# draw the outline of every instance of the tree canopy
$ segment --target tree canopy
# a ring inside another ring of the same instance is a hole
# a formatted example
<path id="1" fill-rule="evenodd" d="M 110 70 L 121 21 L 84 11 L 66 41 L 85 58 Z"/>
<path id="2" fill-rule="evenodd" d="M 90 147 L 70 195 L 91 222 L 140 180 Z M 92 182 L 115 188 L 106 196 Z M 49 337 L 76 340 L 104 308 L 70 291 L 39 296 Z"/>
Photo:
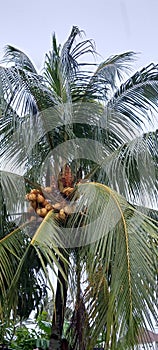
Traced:
<path id="1" fill-rule="evenodd" d="M 124 349 L 135 345 L 140 327 L 153 327 L 153 322 L 157 317 L 156 293 L 157 279 L 157 183 L 158 136 L 157 127 L 158 89 L 158 65 L 151 64 L 131 75 L 131 65 L 136 57 L 133 51 L 115 55 L 102 62 L 97 63 L 98 56 L 92 40 L 83 39 L 82 34 L 78 27 L 73 27 L 71 33 L 63 46 L 58 44 L 54 33 L 51 51 L 46 55 L 43 71 L 39 74 L 29 58 L 21 51 L 11 46 L 7 46 L 4 58 L 6 66 L 0 66 L 0 101 L 1 105 L 0 132 L 1 149 L 0 192 L 1 200 L 0 281 L 2 310 L 6 308 L 9 315 L 12 309 L 16 315 L 20 310 L 20 295 L 27 309 L 26 295 L 36 302 L 27 304 L 32 308 L 36 308 L 38 302 L 45 292 L 45 281 L 42 290 L 38 279 L 45 277 L 54 294 L 54 314 L 50 349 L 60 349 L 66 303 L 69 293 L 73 301 L 73 312 L 67 337 L 73 349 L 93 349 L 100 334 L 104 334 L 105 349 Z M 48 266 L 52 269 L 58 281 L 58 286 L 55 290 L 48 270 Z M 97 57 L 88 63 L 83 58 Z"/>

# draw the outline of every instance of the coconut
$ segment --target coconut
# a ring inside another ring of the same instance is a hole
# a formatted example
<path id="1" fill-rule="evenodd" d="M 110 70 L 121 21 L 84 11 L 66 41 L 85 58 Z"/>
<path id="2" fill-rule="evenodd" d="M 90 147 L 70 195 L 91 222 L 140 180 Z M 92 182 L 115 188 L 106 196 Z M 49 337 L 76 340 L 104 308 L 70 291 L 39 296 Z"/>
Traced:
<path id="1" fill-rule="evenodd" d="M 38 194 L 37 197 L 37 199 L 36 199 L 38 203 L 42 203 L 46 200 L 45 199 L 41 194 Z"/>
<path id="2" fill-rule="evenodd" d="M 36 194 L 38 193 L 38 190 L 36 189 L 31 189 L 30 193 L 33 194 L 31 193 Z"/>
<path id="3" fill-rule="evenodd" d="M 39 216 L 44 217 L 46 216 L 47 212 L 46 208 L 38 208 L 37 207 L 36 212 Z"/>
<path id="4" fill-rule="evenodd" d="M 45 205 L 46 210 L 49 211 L 53 209 L 53 206 L 49 203 Z"/>
<path id="5" fill-rule="evenodd" d="M 34 193 L 30 193 L 28 196 L 28 200 L 31 201 L 37 200 L 36 199 L 36 194 Z"/>
<path id="6" fill-rule="evenodd" d="M 59 213 L 59 217 L 60 219 L 65 220 L 66 215 L 65 214 L 63 209 L 61 209 Z"/>
<path id="7" fill-rule="evenodd" d="M 73 192 L 74 188 L 72 187 L 67 187 L 63 189 L 63 194 L 67 196 L 68 196 Z"/>
<path id="8" fill-rule="evenodd" d="M 42 204 L 42 205 L 44 208 L 47 204 L 51 204 L 50 203 L 46 198 Z"/>

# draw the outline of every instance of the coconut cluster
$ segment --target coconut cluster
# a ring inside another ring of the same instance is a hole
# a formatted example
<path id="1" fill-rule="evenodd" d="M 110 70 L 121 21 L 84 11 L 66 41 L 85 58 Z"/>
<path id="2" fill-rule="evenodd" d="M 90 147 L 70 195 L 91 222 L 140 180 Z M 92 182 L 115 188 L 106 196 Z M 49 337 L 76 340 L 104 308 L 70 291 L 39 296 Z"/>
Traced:
<path id="1" fill-rule="evenodd" d="M 64 220 L 75 211 L 75 204 L 71 204 L 71 197 L 73 196 L 72 192 L 74 191 L 75 182 L 78 183 L 80 179 L 77 175 L 76 179 L 75 181 L 70 167 L 68 164 L 65 164 L 61 170 L 57 178 L 54 176 L 51 177 L 50 182 L 50 187 L 45 187 L 41 189 L 33 189 L 26 195 L 26 199 L 30 202 L 30 206 L 28 210 L 30 220 L 34 220 L 37 215 L 40 220 L 46 216 L 49 211 L 53 211 L 57 219 Z M 80 168 L 80 177 L 82 177 L 82 171 Z"/>
<path id="2" fill-rule="evenodd" d="M 35 220 L 36 216 L 43 218 L 47 215 L 48 212 L 52 210 L 54 212 L 57 219 L 64 220 L 70 215 L 74 212 L 75 208 L 68 200 L 74 189 L 73 187 L 65 187 L 62 192 L 62 196 L 60 202 L 52 203 L 52 201 L 47 197 L 50 197 L 53 192 L 52 188 L 50 187 L 46 187 L 42 189 L 44 190 L 35 189 L 31 189 L 31 191 L 27 194 L 26 195 L 26 200 L 28 200 L 30 204 L 30 206 L 28 209 L 29 217 L 31 221 Z"/>

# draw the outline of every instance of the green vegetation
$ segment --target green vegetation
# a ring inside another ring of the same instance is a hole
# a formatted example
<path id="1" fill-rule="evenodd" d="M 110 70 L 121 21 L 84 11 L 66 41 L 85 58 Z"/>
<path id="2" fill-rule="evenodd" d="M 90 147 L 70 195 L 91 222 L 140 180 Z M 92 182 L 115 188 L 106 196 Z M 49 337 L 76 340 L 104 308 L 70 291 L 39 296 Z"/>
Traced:
<path id="1" fill-rule="evenodd" d="M 37 320 L 33 321 L 33 319 L 31 325 L 25 323 L 25 322 L 21 324 L 16 322 L 14 322 L 11 320 L 7 322 L 4 324 L 0 324 L 0 328 L 1 332 L 0 337 L 0 344 L 5 344 L 9 349 L 22 350 L 28 350 L 33 349 L 37 347 L 41 348 L 45 350 L 47 349 L 49 345 L 49 341 L 51 330 L 51 322 L 47 322 L 48 316 L 47 312 L 43 311 L 37 318 Z"/>
<path id="2" fill-rule="evenodd" d="M 158 99 L 158 66 L 152 64 L 131 75 L 131 65 L 136 55 L 132 52 L 115 55 L 98 64 L 98 58 L 93 41 L 82 38 L 82 32 L 74 26 L 64 46 L 59 45 L 53 34 L 51 51 L 46 55 L 43 71 L 40 75 L 26 54 L 11 46 L 7 46 L 5 57 L 6 66 L 0 67 L 0 107 L 2 114 L 0 121 L 1 161 L 0 180 L 0 316 L 2 325 L 9 320 L 24 322 L 33 310 L 37 317 L 46 308 L 51 317 L 51 334 L 42 329 L 49 339 L 49 350 L 61 350 L 63 335 L 72 350 L 91 350 L 102 338 L 106 350 L 133 348 L 135 344 L 140 327 L 152 327 L 157 315 L 155 290 L 157 283 L 157 171 L 158 149 L 157 119 Z M 25 327 L 17 329 L 13 349 L 32 349 L 35 345 L 34 331 L 31 335 Z M 52 306 L 48 305 L 48 294 L 52 292 Z"/>

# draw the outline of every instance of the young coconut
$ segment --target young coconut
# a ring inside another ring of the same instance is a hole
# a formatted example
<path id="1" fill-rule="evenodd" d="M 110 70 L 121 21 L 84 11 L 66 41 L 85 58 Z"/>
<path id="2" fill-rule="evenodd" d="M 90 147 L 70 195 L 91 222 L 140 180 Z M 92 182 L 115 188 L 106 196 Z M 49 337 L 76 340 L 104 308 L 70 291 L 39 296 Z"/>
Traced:
<path id="1" fill-rule="evenodd" d="M 38 194 L 39 192 L 39 190 L 35 189 L 31 189 L 30 194 Z"/>
<path id="2" fill-rule="evenodd" d="M 37 199 L 37 203 L 42 203 L 46 200 L 45 199 L 41 194 L 38 194 L 37 197 L 36 201 Z"/>
<path id="3" fill-rule="evenodd" d="M 74 189 L 73 187 L 68 187 L 64 188 L 62 193 L 68 197 L 69 196 L 70 196 Z"/>
<path id="4" fill-rule="evenodd" d="M 42 204 L 42 205 L 44 208 L 47 204 L 51 204 L 50 203 L 46 198 Z"/>
<path id="5" fill-rule="evenodd" d="M 47 209 L 45 208 L 38 208 L 37 207 L 36 212 L 40 217 L 45 217 L 47 213 Z"/>
<path id="6" fill-rule="evenodd" d="M 36 199 L 36 194 L 35 193 L 32 193 L 28 194 L 28 200 L 31 201 L 35 201 Z"/>
<path id="7" fill-rule="evenodd" d="M 49 211 L 53 209 L 53 206 L 49 203 L 45 205 L 46 210 Z"/>
<path id="8" fill-rule="evenodd" d="M 59 213 L 59 218 L 63 220 L 65 220 L 66 216 L 63 209 L 61 209 Z"/>

